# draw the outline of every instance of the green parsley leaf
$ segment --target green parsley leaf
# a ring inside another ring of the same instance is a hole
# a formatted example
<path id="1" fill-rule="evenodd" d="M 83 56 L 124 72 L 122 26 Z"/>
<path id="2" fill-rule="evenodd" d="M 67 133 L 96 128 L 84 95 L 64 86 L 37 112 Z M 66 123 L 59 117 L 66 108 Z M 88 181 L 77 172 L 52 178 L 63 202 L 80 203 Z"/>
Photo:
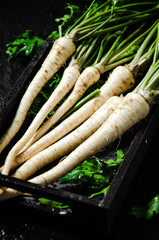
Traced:
<path id="1" fill-rule="evenodd" d="M 63 203 L 51 200 L 44 198 L 38 198 L 38 200 L 40 203 L 41 204 L 46 205 L 50 205 L 52 207 L 62 209 L 70 207 L 68 205 L 64 205 Z"/>
<path id="2" fill-rule="evenodd" d="M 139 48 L 139 45 L 135 45 L 131 47 L 128 51 L 123 54 L 124 57 L 131 56 L 129 55 L 136 54 Z"/>
<path id="3" fill-rule="evenodd" d="M 144 218 L 149 220 L 156 215 L 159 214 L 159 195 L 156 195 L 155 197 L 151 199 L 148 203 L 141 207 L 132 207 L 130 213 L 132 215 L 136 218 Z"/>
<path id="4" fill-rule="evenodd" d="M 34 36 L 31 30 L 26 30 L 23 34 L 17 37 L 17 39 L 10 43 L 6 45 L 7 47 L 6 53 L 8 54 L 8 58 L 11 59 L 15 58 L 20 55 L 25 56 L 32 55 L 30 54 L 35 53 L 44 42 L 44 40 L 38 37 Z"/>
<path id="5" fill-rule="evenodd" d="M 116 153 L 117 157 L 116 161 L 112 160 L 108 160 L 107 162 L 98 158 L 92 158 L 83 162 L 83 163 L 69 173 L 62 177 L 62 178 L 58 180 L 63 183 L 74 183 L 85 184 L 90 188 L 94 188 L 98 189 L 103 187 L 105 185 L 110 183 L 115 173 L 115 171 L 123 159 L 124 155 L 122 150 L 118 150 Z"/>
<path id="6" fill-rule="evenodd" d="M 65 9 L 69 9 L 69 13 L 68 14 L 64 14 L 64 16 L 55 19 L 56 22 L 61 23 L 58 26 L 59 33 L 57 34 L 58 33 L 54 31 L 49 37 L 51 36 L 52 37 L 55 39 L 58 37 L 56 36 L 60 37 L 65 34 L 70 27 L 71 27 L 74 22 L 76 22 L 79 17 L 80 17 L 81 11 L 79 7 L 80 6 L 78 6 L 71 4 L 67 3 L 67 7 L 66 5 Z M 62 29 L 65 25 L 66 29 L 63 31 Z"/>
<path id="7" fill-rule="evenodd" d="M 60 179 L 59 181 L 65 183 L 63 182 L 76 183 L 87 183 L 88 186 L 92 188 L 98 188 L 102 187 L 108 180 L 109 178 L 109 173 L 105 174 L 105 167 L 106 163 L 98 158 L 93 158 L 87 161 L 86 161 L 80 165 L 75 169 Z"/>
<path id="8" fill-rule="evenodd" d="M 68 23 L 68 22 L 74 18 L 75 21 L 76 15 L 80 15 L 80 11 L 81 13 L 79 6 L 74 5 L 67 3 L 67 7 L 66 5 L 65 9 L 69 9 L 70 11 L 70 13 L 69 14 L 65 14 L 64 16 L 60 18 L 56 18 L 55 21 L 57 22 L 61 22 L 59 21 L 63 22 L 61 24 L 61 26 L 63 26 Z"/>
<path id="9" fill-rule="evenodd" d="M 49 38 L 56 39 L 60 37 L 59 33 L 56 29 L 56 31 L 54 31 L 47 37 Z"/>
<path id="10" fill-rule="evenodd" d="M 95 197 L 95 196 L 103 194 L 106 195 L 108 191 L 108 190 L 110 187 L 110 185 L 108 185 L 108 186 L 104 188 L 100 191 L 92 194 L 88 197 L 90 198 Z"/>

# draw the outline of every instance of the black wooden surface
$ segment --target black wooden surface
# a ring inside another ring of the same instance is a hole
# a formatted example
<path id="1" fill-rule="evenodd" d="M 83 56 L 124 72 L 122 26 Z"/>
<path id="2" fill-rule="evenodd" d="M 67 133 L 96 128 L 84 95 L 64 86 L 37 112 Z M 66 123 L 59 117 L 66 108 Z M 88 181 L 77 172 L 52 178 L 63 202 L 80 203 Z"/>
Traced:
<path id="1" fill-rule="evenodd" d="M 159 178 L 158 145 L 158 138 L 159 130 L 157 130 L 155 136 L 142 165 L 125 201 L 123 206 L 119 213 L 111 233 L 108 237 L 104 236 L 105 230 L 100 228 L 100 224 L 103 220 L 96 217 L 93 219 L 87 219 L 87 216 L 73 219 L 68 219 L 63 216 L 52 215 L 22 206 L 18 205 L 14 205 L 14 209 L 9 203 L 1 204 L 0 209 L 1 214 L 0 221 L 0 239 L 8 240 L 17 239 L 36 239 L 40 240 L 45 239 L 54 240 L 61 239 L 68 239 L 72 240 L 81 239 L 115 239 L 119 238 L 128 239 L 157 239 L 159 223 L 159 216 L 150 221 L 142 220 L 137 220 L 129 215 L 130 208 L 135 205 L 141 205 L 152 196 L 159 192 L 158 182 Z M 12 76 L 18 77 L 20 73 L 20 69 L 16 70 L 16 65 L 8 61 L 5 52 L 5 45 L 9 42 L 15 39 L 16 36 L 21 34 L 27 29 L 32 29 L 35 34 L 36 35 L 45 39 L 55 27 L 54 18 L 61 16 L 63 12 L 63 7 L 66 1 L 62 0 L 58 1 L 50 0 L 30 0 L 26 1 L 14 0 L 15 1 L 5 0 L 0 6 L 0 90 L 0 100 L 2 100 L 10 87 L 14 84 L 14 79 Z M 3 79 L 8 80 L 4 88 L 3 86 Z M 89 1 L 82 1 L 83 5 Z M 69 2 L 78 3 L 78 0 Z"/>

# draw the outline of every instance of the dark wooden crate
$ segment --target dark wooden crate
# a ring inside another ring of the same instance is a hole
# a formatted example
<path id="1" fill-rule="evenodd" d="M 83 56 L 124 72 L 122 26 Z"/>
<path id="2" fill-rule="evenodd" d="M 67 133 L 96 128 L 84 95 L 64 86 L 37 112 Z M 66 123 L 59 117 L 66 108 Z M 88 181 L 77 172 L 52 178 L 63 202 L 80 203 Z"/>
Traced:
<path id="1" fill-rule="evenodd" d="M 136 175 L 137 172 L 142 163 L 151 141 L 158 126 L 159 116 L 159 108 L 154 106 L 149 116 L 138 124 L 131 130 L 124 135 L 121 140 L 120 146 L 123 150 L 125 155 L 124 161 L 120 166 L 111 184 L 111 186 L 106 196 L 101 198 L 89 199 L 87 196 L 87 190 L 80 186 L 74 185 L 68 185 L 56 183 L 48 186 L 43 186 L 31 183 L 8 176 L 0 175 L 0 183 L 2 186 L 11 187 L 21 191 L 33 194 L 36 197 L 21 197 L 11 200 L 9 204 L 17 204 L 24 205 L 28 207 L 31 207 L 40 211 L 45 211 L 53 214 L 72 217 L 75 216 L 81 216 L 85 215 L 90 216 L 98 216 L 105 221 L 104 223 L 105 227 L 109 231 L 116 216 Z M 26 84 L 30 81 L 40 67 L 42 62 L 52 46 L 53 41 L 48 39 L 45 42 L 41 48 L 31 61 L 10 90 L 3 101 L 0 106 L 0 128 L 1 134 L 3 133 L 10 123 L 11 119 L 9 116 L 13 116 L 16 110 L 18 102 L 20 99 L 25 89 Z M 52 207 L 40 205 L 37 199 L 39 197 L 43 197 L 69 204 L 69 208 L 65 210 L 53 209 Z M 116 142 L 97 155 L 105 160 L 114 157 L 114 153 L 118 144 L 118 139 Z M 1 156 L 4 158 L 11 147 L 21 135 L 17 135 Z M 25 127 L 22 127 L 21 134 L 23 133 Z M 4 206 L 2 202 L 0 206 Z"/>

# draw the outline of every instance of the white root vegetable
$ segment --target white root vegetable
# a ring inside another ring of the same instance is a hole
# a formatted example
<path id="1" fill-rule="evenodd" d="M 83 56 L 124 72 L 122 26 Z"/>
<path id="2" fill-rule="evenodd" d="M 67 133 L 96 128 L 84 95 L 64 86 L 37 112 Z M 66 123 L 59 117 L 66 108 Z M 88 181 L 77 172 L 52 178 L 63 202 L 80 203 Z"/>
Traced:
<path id="1" fill-rule="evenodd" d="M 124 92 L 128 90 L 133 86 L 135 81 L 131 73 L 126 67 L 120 66 L 116 68 L 115 68 L 111 75 L 109 77 L 106 83 L 105 83 L 101 89 L 101 91 L 100 95 L 96 97 L 88 103 L 83 106 L 85 107 L 83 107 L 77 111 L 78 116 L 80 116 L 81 120 L 81 121 L 75 119 L 75 120 L 71 118 L 72 124 L 71 129 L 67 131 L 63 129 L 59 132 L 57 133 L 59 137 L 58 139 L 53 136 L 54 142 L 56 141 L 72 130 L 90 116 L 99 107 L 110 97 L 114 95 L 119 95 Z M 55 113 L 52 117 L 45 122 L 35 134 L 32 138 L 28 143 L 25 149 L 26 149 L 30 146 L 35 142 L 49 130 L 53 124 L 55 124 L 62 115 L 60 110 L 64 110 L 65 102 Z M 86 117 L 85 119 L 81 118 L 81 113 L 83 116 L 82 112 L 85 112 L 84 115 Z M 92 113 L 91 108 L 89 111 L 89 107 L 94 105 L 94 109 Z M 77 115 L 73 115 L 73 117 L 75 116 Z"/>
<path id="2" fill-rule="evenodd" d="M 122 101 L 122 97 L 119 97 L 115 96 L 113 97 L 112 97 L 104 104 L 88 119 L 80 126 L 68 135 L 63 138 L 56 143 L 52 145 L 51 145 L 51 140 L 52 138 L 50 134 L 49 134 L 41 139 L 33 145 L 30 148 L 29 155 L 27 151 L 25 152 L 21 155 L 15 159 L 14 166 L 15 167 L 27 160 L 29 157 L 30 159 L 18 169 L 14 175 L 15 177 L 25 179 L 27 178 L 34 173 L 33 170 L 36 169 L 36 171 L 41 168 L 45 165 L 58 158 L 63 156 L 74 149 L 97 130 L 102 124 L 112 113 Z M 48 158 L 46 157 L 50 155 L 52 155 L 53 156 Z M 25 174 L 25 173 L 27 169 L 27 174 Z M 51 146 L 47 148 L 50 144 Z M 43 151 L 41 150 L 46 149 Z"/>
<path id="3" fill-rule="evenodd" d="M 42 123 L 43 121 L 60 100 L 63 98 L 63 93 L 66 85 L 67 87 L 67 91 L 71 89 L 70 88 L 69 83 L 66 84 L 65 79 L 61 84 L 63 86 L 59 86 L 59 88 L 56 88 L 54 93 L 52 94 L 48 100 L 43 106 L 36 116 L 31 124 L 23 136 L 14 146 L 9 153 L 6 159 L 3 170 L 2 169 L 2 174 L 8 174 L 10 170 L 12 163 L 14 160 L 16 156 L 23 148 L 33 136 Z M 70 96 L 64 103 L 60 109 L 57 114 L 59 117 L 57 120 L 68 110 L 74 105 L 79 98 L 83 95 L 87 88 L 99 80 L 100 74 L 98 69 L 94 67 L 90 67 L 88 68 L 79 76 L 80 73 L 78 68 L 71 67 L 74 71 L 71 79 L 68 80 L 71 82 L 71 86 L 76 79 L 77 81 L 74 88 L 73 91 Z M 78 81 L 77 79 L 79 77 Z M 74 74 L 75 71 L 75 76 Z M 65 86 L 63 83 L 64 82 Z"/>
<path id="4" fill-rule="evenodd" d="M 75 50 L 75 46 L 72 39 L 67 37 L 61 37 L 54 42 L 53 46 L 48 55 L 44 61 L 40 69 L 35 76 L 29 86 L 27 90 L 22 98 L 17 111 L 13 120 L 9 128 L 0 140 L 0 154 L 3 150 L 17 133 L 22 125 L 29 109 L 33 101 L 42 88 L 48 81 L 61 67 L 66 61 L 73 53 Z"/>
<path id="5" fill-rule="evenodd" d="M 147 116 L 150 110 L 149 105 L 141 95 L 137 93 L 132 92 L 127 95 L 120 106 L 119 106 L 102 126 L 92 135 L 88 139 L 82 143 L 67 157 L 62 161 L 58 163 L 55 167 L 44 173 L 28 181 L 35 183 L 46 185 L 53 182 L 57 180 L 69 172 L 80 164 L 85 160 L 91 157 L 119 137 L 135 124 L 139 121 Z"/>
<path id="6" fill-rule="evenodd" d="M 59 139 L 78 126 L 94 113 L 108 98 L 115 95 L 118 95 L 128 90 L 132 87 L 134 83 L 134 79 L 132 74 L 127 68 L 120 66 L 115 69 L 114 70 L 106 82 L 101 88 L 101 90 L 100 94 L 81 107 L 81 108 L 64 121 L 58 126 L 53 130 L 55 135 L 54 134 L 55 141 L 59 140 Z M 19 145 L 17 149 L 17 143 L 12 149 L 8 155 L 4 165 L 4 167 L 2 171 L 3 174 L 7 174 L 9 171 L 17 154 L 18 154 L 20 150 Z"/>
<path id="7" fill-rule="evenodd" d="M 23 193 L 18 191 L 11 188 L 6 188 L 3 192 L 2 196 L 1 194 L 0 197 L 0 201 L 4 201 L 8 199 L 13 198 L 18 196 L 23 195 Z"/>
<path id="8" fill-rule="evenodd" d="M 54 167 L 48 171 L 40 175 L 29 180 L 29 181 L 37 184 L 46 185 L 51 183 L 59 179 L 72 170 L 84 161 L 94 155 L 99 151 L 118 138 L 130 128 L 139 121 L 144 118 L 148 115 L 150 109 L 149 105 L 143 96 L 135 92 L 127 94 L 127 95 L 119 106 L 111 115 L 101 126 L 98 130 L 82 143 L 68 156 L 64 160 L 60 162 Z M 23 194 L 13 189 L 7 189 L 4 193 L 0 198 L 1 201 Z"/>
<path id="9" fill-rule="evenodd" d="M 98 69 L 94 67 L 89 67 L 85 69 L 80 76 L 77 81 L 72 92 L 65 101 L 49 119 L 47 123 L 47 131 L 52 126 L 68 111 L 81 97 L 90 86 L 94 84 L 99 80 L 100 74 Z"/>
<path id="10" fill-rule="evenodd" d="M 88 88 L 99 80 L 100 74 L 98 69 L 94 67 L 89 67 L 85 69 L 80 76 L 77 81 L 72 92 L 71 93 L 65 101 L 56 111 L 40 128 L 30 140 L 26 146 L 23 151 L 25 150 L 35 142 L 49 130 L 65 113 L 81 98 L 84 93 Z"/>
<path id="11" fill-rule="evenodd" d="M 24 147 L 22 151 L 24 151 L 29 147 L 29 141 L 36 132 L 44 120 L 48 115 L 54 108 L 62 99 L 73 87 L 80 75 L 80 71 L 78 65 L 79 64 L 73 64 L 72 66 L 68 66 L 65 70 L 63 74 L 63 76 L 59 84 L 55 90 L 53 92 L 47 101 L 40 110 L 26 132 L 23 136 L 21 140 L 21 146 L 24 145 Z M 28 141 L 28 144 L 25 143 L 27 143 Z"/>

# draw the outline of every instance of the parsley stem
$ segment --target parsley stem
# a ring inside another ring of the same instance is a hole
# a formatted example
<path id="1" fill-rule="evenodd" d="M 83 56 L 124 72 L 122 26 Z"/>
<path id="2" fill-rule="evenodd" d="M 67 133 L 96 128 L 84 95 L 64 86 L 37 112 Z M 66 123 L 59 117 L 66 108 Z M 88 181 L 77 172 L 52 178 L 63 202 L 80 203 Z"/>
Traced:
<path id="1" fill-rule="evenodd" d="M 81 100 L 76 104 L 74 105 L 72 109 L 67 112 L 58 122 L 58 124 L 60 120 L 60 122 L 69 116 L 77 110 L 87 102 L 101 92 L 99 91 L 101 90 L 97 89 L 95 90 L 89 94 Z"/>

